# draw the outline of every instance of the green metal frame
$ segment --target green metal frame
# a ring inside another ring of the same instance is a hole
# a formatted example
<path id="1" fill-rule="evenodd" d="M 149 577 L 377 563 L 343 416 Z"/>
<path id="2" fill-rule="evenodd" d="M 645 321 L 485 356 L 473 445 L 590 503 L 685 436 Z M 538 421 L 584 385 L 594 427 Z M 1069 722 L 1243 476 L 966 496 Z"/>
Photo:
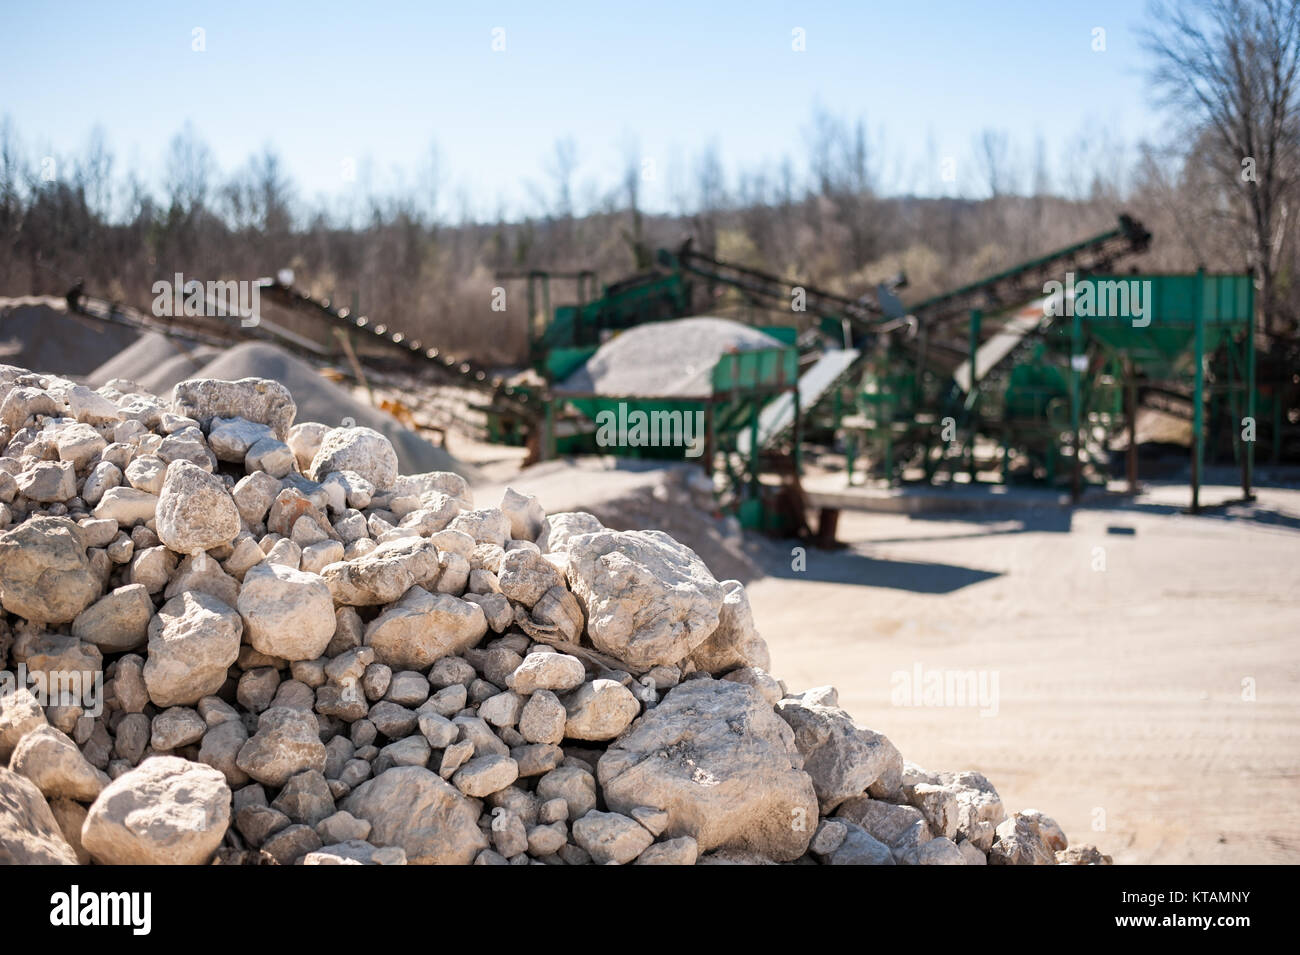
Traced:
<path id="1" fill-rule="evenodd" d="M 544 424 L 543 446 L 545 455 L 555 454 L 555 424 L 558 408 L 566 405 L 594 424 L 602 413 L 622 414 L 698 414 L 705 427 L 705 442 L 701 462 L 712 479 L 722 478 L 722 490 L 731 510 L 746 527 L 767 527 L 772 519 L 761 480 L 764 450 L 758 443 L 759 415 L 765 405 L 780 393 L 795 393 L 795 448 L 799 444 L 798 351 L 793 345 L 729 353 L 722 355 L 712 370 L 710 396 L 697 398 L 669 396 L 622 396 L 587 394 L 553 394 L 548 401 Z M 682 447 L 619 446 L 620 456 L 645 459 L 682 459 Z M 593 431 L 572 448 L 593 453 L 610 453 L 611 448 L 597 448 Z M 742 447 L 741 434 L 748 434 L 749 441 Z"/>
<path id="2" fill-rule="evenodd" d="M 1200 485 L 1204 469 L 1206 438 L 1206 402 L 1217 394 L 1227 395 L 1231 402 L 1244 402 L 1245 416 L 1254 419 L 1256 402 L 1255 357 L 1255 281 L 1251 274 L 1208 273 L 1202 270 L 1192 274 L 1154 274 L 1135 276 L 1091 276 L 1075 284 L 1138 280 L 1150 283 L 1148 324 L 1138 326 L 1131 317 L 1075 317 L 1079 335 L 1086 324 L 1086 336 L 1120 357 L 1137 373 L 1145 372 L 1152 377 L 1187 377 L 1186 360 L 1190 357 L 1193 405 L 1192 491 L 1191 512 L 1200 511 Z M 1242 442 L 1239 428 L 1234 428 L 1234 450 L 1242 468 L 1242 488 L 1245 499 L 1253 500 L 1254 442 Z M 1227 380 L 1216 383 L 1207 395 L 1206 370 L 1208 356 L 1220 350 L 1226 355 Z"/>

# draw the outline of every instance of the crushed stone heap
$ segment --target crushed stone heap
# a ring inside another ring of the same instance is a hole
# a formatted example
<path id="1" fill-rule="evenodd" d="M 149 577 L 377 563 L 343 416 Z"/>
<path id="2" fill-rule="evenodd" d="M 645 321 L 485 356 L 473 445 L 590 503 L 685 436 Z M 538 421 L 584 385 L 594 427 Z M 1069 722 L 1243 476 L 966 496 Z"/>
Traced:
<path id="1" fill-rule="evenodd" d="M 616 396 L 708 397 L 712 392 L 712 373 L 721 355 L 731 352 L 777 347 L 783 343 L 760 330 L 729 319 L 701 316 L 639 325 L 622 332 L 603 344 L 587 361 L 556 388 L 556 393 L 597 394 Z"/>
<path id="2" fill-rule="evenodd" d="M 1091 846 L 1069 847 L 1060 826 L 1036 810 L 1008 814 L 992 784 L 977 772 L 931 773 L 907 762 L 885 736 L 857 726 L 828 686 L 793 694 L 774 676 L 740 582 L 716 579 L 695 553 L 659 530 L 616 532 L 582 511 L 547 515 L 537 499 L 508 490 L 495 506 L 477 507 L 463 478 L 449 472 L 401 475 L 391 442 L 373 429 L 298 422 L 290 392 L 272 379 L 192 380 L 177 385 L 169 401 L 0 365 L 0 768 L 0 862 L 79 864 L 606 864 L 1080 864 L 1110 862 Z M 77 699 L 54 691 L 85 674 Z"/>

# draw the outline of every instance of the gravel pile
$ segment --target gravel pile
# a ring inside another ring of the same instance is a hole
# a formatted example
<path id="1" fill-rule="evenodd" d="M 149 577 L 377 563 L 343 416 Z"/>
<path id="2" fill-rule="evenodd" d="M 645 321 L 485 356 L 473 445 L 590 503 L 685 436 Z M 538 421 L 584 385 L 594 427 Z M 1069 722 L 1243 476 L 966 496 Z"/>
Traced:
<path id="1" fill-rule="evenodd" d="M 611 531 L 582 511 L 546 515 L 537 499 L 507 490 L 497 505 L 476 507 L 465 481 L 449 471 L 401 475 L 393 445 L 373 429 L 300 423 L 290 391 L 271 379 L 183 381 L 168 401 L 0 368 L 0 680 L 0 863 L 558 864 L 609 863 L 1037 864 L 1108 861 L 1090 846 L 1070 847 L 1052 819 L 1032 810 L 1008 816 L 994 788 L 980 773 L 930 773 L 906 762 L 885 736 L 856 726 L 829 686 L 794 694 L 767 672 L 769 660 L 740 582 L 716 579 L 695 553 L 660 531 Z M 48 697 L 73 674 L 103 675 L 102 695 Z"/>
<path id="2" fill-rule="evenodd" d="M 32 369 L 77 376 L 89 374 L 106 356 L 127 349 L 140 335 L 134 328 L 106 323 L 68 312 L 66 303 L 62 298 L 44 297 L 0 298 L 0 363 L 19 364 Z"/>
<path id="3" fill-rule="evenodd" d="M 220 350 L 211 346 L 192 343 L 176 337 L 169 337 L 156 332 L 145 332 L 133 343 L 96 368 L 86 376 L 88 383 L 96 388 L 116 379 L 125 379 L 135 382 L 143 389 L 154 394 L 168 394 L 175 384 L 187 378 L 199 376 L 204 365 L 219 356 Z"/>
<path id="4" fill-rule="evenodd" d="M 116 379 L 125 379 L 123 389 L 165 395 L 180 381 L 203 378 L 233 380 L 252 377 L 275 380 L 288 389 L 303 419 L 338 425 L 347 422 L 379 431 L 391 441 L 403 472 L 450 470 L 472 479 L 475 474 L 474 469 L 456 460 L 444 449 L 430 444 L 387 414 L 372 407 L 319 374 L 315 368 L 273 345 L 259 342 L 244 343 L 220 352 L 206 347 L 187 349 L 162 336 L 151 333 L 92 373 L 89 380 L 92 385 L 105 385 Z"/>
<path id="5" fill-rule="evenodd" d="M 718 360 L 724 353 L 780 346 L 781 342 L 763 332 L 731 320 L 708 317 L 697 317 L 671 321 L 650 323 L 622 332 L 600 347 L 584 365 L 557 387 L 559 393 L 591 393 L 614 396 L 705 397 L 712 393 L 711 375 Z"/>

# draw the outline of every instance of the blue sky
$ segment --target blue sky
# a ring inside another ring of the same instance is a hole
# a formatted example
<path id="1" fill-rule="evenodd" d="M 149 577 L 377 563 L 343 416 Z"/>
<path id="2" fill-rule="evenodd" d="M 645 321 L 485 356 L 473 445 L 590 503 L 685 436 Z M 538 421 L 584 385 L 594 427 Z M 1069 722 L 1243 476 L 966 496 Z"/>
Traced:
<path id="1" fill-rule="evenodd" d="M 571 136 L 577 144 L 576 194 L 583 204 L 613 187 L 628 152 L 652 162 L 655 175 L 642 188 L 648 207 L 666 209 L 687 188 L 695 155 L 712 143 L 729 173 L 790 156 L 802 168 L 810 116 L 816 106 L 847 120 L 862 118 L 880 147 L 881 186 L 891 192 L 982 194 L 986 189 L 971 160 L 972 142 L 985 127 L 1005 132 L 1024 171 L 1041 136 L 1056 184 L 1064 189 L 1088 160 L 1078 154 L 1081 137 L 1109 157 L 1143 139 L 1167 136 L 1150 101 L 1138 31 L 1147 21 L 1141 0 L 866 3 L 375 3 L 22 3 L 0 0 L 6 59 L 0 74 L 0 115 L 10 116 L 29 154 L 74 154 L 98 124 L 116 155 L 118 173 L 130 167 L 148 182 L 159 182 L 167 143 L 188 119 L 209 144 L 222 171 L 231 171 L 267 143 L 276 148 L 304 198 L 343 203 L 360 189 L 413 184 L 433 142 L 441 154 L 443 210 L 454 215 L 459 193 L 482 215 L 498 206 L 530 210 L 529 183 L 542 183 L 556 137 Z M 1105 52 L 1092 50 L 1096 27 L 1105 29 Z M 492 50 L 494 28 L 504 29 L 505 51 Z M 806 50 L 792 50 L 794 29 L 804 30 Z M 944 158 L 952 158 L 955 180 L 940 177 Z M 192 50 L 195 27 L 203 29 L 204 52 Z M 344 176 L 348 160 L 358 172 L 355 183 Z"/>

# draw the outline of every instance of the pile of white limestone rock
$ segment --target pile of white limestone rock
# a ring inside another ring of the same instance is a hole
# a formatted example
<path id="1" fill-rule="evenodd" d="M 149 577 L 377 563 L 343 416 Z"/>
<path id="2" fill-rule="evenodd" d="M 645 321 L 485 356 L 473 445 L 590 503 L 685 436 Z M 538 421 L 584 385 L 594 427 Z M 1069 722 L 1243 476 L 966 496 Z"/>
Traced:
<path id="1" fill-rule="evenodd" d="M 929 773 L 905 761 L 885 736 L 857 727 L 829 686 L 795 694 L 768 673 L 769 660 L 739 581 L 717 581 L 695 553 L 659 531 L 611 531 L 585 512 L 546 515 L 535 499 L 509 491 L 497 506 L 476 508 L 466 483 L 452 472 L 401 476 L 389 441 L 370 429 L 295 422 L 295 405 L 284 387 L 267 379 L 183 381 L 166 402 L 120 379 L 96 391 L 60 378 L 0 365 L 0 863 L 135 864 L 560 864 L 609 863 L 1034 864 L 1110 862 L 1091 846 L 1071 847 L 1052 819 L 1032 810 L 1008 816 L 994 787 L 979 772 Z"/>

